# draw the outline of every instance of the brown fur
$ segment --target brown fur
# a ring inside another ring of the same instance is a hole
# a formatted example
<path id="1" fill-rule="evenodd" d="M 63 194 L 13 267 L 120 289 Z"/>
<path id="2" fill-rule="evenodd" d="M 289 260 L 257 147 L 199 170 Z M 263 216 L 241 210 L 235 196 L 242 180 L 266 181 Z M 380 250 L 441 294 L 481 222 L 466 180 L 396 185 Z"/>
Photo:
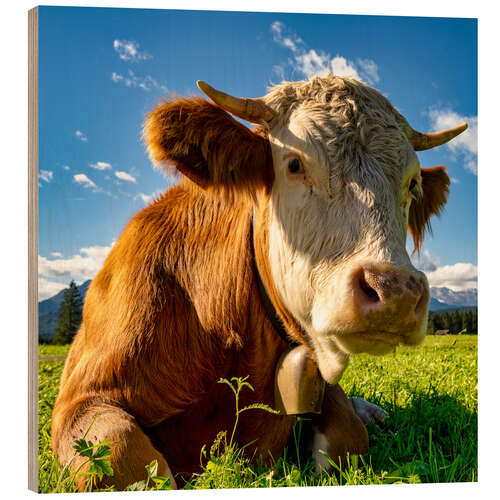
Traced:
<path id="1" fill-rule="evenodd" d="M 150 156 L 154 163 L 166 166 L 170 164 L 198 185 L 205 189 L 215 189 L 219 196 L 221 192 L 232 193 L 235 189 L 239 194 L 244 193 L 253 198 L 257 189 L 263 186 L 271 187 L 273 176 L 272 163 L 269 144 L 266 138 L 251 131 L 218 107 L 201 98 L 179 98 L 175 100 L 166 100 L 149 114 L 144 126 L 144 135 Z"/>
<path id="2" fill-rule="evenodd" d="M 286 347 L 267 319 L 256 288 L 250 243 L 250 207 L 245 201 L 232 206 L 230 210 L 217 200 L 193 192 L 181 184 L 133 218 L 110 253 L 102 269 L 92 282 L 85 301 L 82 326 L 74 341 L 61 379 L 61 389 L 53 414 L 53 445 L 63 462 L 70 457 L 64 451 L 70 437 L 74 437 L 82 426 L 80 420 L 82 409 L 97 409 L 103 400 L 121 408 L 133 417 L 167 459 L 173 472 L 191 473 L 199 469 L 199 455 L 202 444 L 210 445 L 219 430 L 231 430 L 234 419 L 234 399 L 229 389 L 216 383 L 222 377 L 249 375 L 256 392 L 243 395 L 242 404 L 261 402 L 273 405 L 273 382 L 276 360 Z M 258 437 L 257 446 L 266 457 L 269 451 L 277 457 L 286 441 L 293 420 L 288 417 L 278 417 L 256 411 L 246 413 L 239 427 L 238 442 L 246 443 Z M 97 426 L 107 427 L 106 419 L 99 419 Z"/>
<path id="3" fill-rule="evenodd" d="M 369 444 L 368 433 L 365 426 L 354 410 L 349 400 L 339 385 L 327 385 L 322 410 L 322 414 L 313 418 L 313 424 L 318 432 L 326 436 L 328 443 L 328 447 L 325 451 L 329 456 L 333 460 L 337 463 L 345 457 L 347 453 L 351 454 L 362 454 L 368 451 Z"/>
<path id="4" fill-rule="evenodd" d="M 102 482 L 99 486 L 113 485 L 120 490 L 124 489 L 135 480 L 146 479 L 147 475 L 144 465 L 154 460 L 158 462 L 157 475 L 170 478 L 172 487 L 176 487 L 176 482 L 166 461 L 162 454 L 154 448 L 149 439 L 132 416 L 115 404 L 108 402 L 101 402 L 96 398 L 91 406 L 82 405 L 75 423 L 78 424 L 67 429 L 68 434 L 65 439 L 60 441 L 58 451 L 60 457 L 70 457 L 74 454 L 73 441 L 82 438 L 87 429 L 91 429 L 85 438 L 95 444 L 106 440 L 111 443 L 111 455 L 110 459 L 113 465 L 114 473 L 112 477 L 104 477 Z M 74 471 L 80 467 L 85 470 L 85 457 L 76 456 L 72 463 Z M 80 490 L 85 490 L 86 476 L 77 477 L 77 484 Z"/>
<path id="5" fill-rule="evenodd" d="M 415 250 L 420 250 L 424 238 L 424 234 L 427 229 L 431 233 L 430 217 L 434 215 L 439 215 L 446 202 L 449 191 L 449 187 L 450 181 L 445 168 L 441 166 L 430 168 L 421 168 L 422 184 L 423 195 L 412 201 L 410 208 L 409 221 L 409 230 L 414 240 Z"/>

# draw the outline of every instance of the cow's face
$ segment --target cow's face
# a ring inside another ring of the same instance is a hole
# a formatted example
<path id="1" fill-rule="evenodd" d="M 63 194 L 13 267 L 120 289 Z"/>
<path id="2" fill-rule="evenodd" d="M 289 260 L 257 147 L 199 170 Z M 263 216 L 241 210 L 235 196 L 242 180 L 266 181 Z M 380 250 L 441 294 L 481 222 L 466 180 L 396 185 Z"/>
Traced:
<path id="1" fill-rule="evenodd" d="M 418 344 L 426 334 L 429 289 L 425 275 L 414 268 L 405 249 L 411 203 L 423 199 L 422 176 L 418 159 L 397 121 L 395 111 L 378 93 L 354 82 L 332 79 L 333 86 L 308 91 L 312 98 L 295 102 L 279 88 L 268 97 L 270 103 L 286 98 L 289 109 L 270 131 L 275 179 L 268 201 L 269 263 L 273 281 L 285 306 L 300 324 L 313 347 L 324 379 L 333 379 L 336 366 L 332 354 L 340 349 L 348 353 L 367 352 L 378 355 L 393 350 L 398 343 Z M 440 189 L 448 189 L 445 182 Z"/>
<path id="2" fill-rule="evenodd" d="M 153 113 L 145 127 L 152 159 L 173 161 L 179 170 L 203 187 L 220 186 L 239 186 L 239 191 L 250 191 L 255 200 L 255 222 L 265 244 L 257 249 L 259 267 L 278 311 L 286 313 L 304 334 L 301 339 L 313 349 L 322 375 L 329 382 L 335 381 L 337 353 L 387 353 L 400 343 L 417 344 L 425 337 L 430 289 L 425 276 L 413 267 L 406 250 L 406 235 L 410 230 L 418 248 L 430 216 L 439 212 L 446 200 L 449 181 L 444 168 L 421 169 L 415 151 L 439 144 L 459 133 L 458 129 L 436 136 L 419 135 L 380 93 L 354 80 L 329 76 L 305 82 L 281 84 L 259 101 L 221 99 L 207 86 L 201 88 L 223 107 L 234 114 L 263 124 L 261 131 L 248 135 L 234 121 L 215 126 L 215 115 L 206 121 L 209 132 L 205 132 L 194 111 L 190 114 L 188 100 L 182 106 L 183 119 L 178 109 L 155 118 Z M 167 130 L 172 119 L 194 122 L 188 129 L 175 125 L 177 138 Z M 150 123 L 162 122 L 158 141 L 151 140 L 155 129 Z"/>

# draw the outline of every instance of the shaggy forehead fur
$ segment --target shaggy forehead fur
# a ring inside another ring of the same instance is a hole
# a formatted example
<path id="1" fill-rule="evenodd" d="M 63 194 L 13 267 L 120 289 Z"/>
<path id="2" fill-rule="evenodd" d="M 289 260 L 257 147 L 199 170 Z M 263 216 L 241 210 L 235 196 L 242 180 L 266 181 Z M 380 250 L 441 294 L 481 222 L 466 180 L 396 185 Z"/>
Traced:
<path id="1" fill-rule="evenodd" d="M 376 90 L 356 80 L 330 75 L 323 77 L 315 77 L 305 82 L 286 82 L 271 88 L 269 93 L 264 97 L 265 102 L 280 114 L 279 122 L 273 125 L 273 130 L 278 130 L 294 120 L 299 120 L 306 130 L 309 145 L 314 148 L 322 163 L 328 165 L 330 178 L 330 189 L 333 188 L 335 178 L 340 177 L 345 180 L 356 178 L 368 169 L 382 168 L 385 175 L 394 181 L 401 178 L 401 167 L 406 166 L 414 154 L 405 134 L 409 126 L 406 120 L 392 105 L 387 99 Z"/>

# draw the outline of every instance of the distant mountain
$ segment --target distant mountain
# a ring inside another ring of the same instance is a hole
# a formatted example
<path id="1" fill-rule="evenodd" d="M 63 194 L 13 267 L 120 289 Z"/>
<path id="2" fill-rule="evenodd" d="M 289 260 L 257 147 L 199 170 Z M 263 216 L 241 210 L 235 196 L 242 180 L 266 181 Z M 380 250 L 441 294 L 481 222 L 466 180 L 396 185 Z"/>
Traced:
<path id="1" fill-rule="evenodd" d="M 435 298 L 431 297 L 429 306 L 429 310 L 435 312 L 435 311 L 439 311 L 451 309 L 456 309 L 457 307 L 447 303 L 441 302 Z"/>
<path id="2" fill-rule="evenodd" d="M 59 310 L 63 300 L 64 292 L 68 289 L 66 288 L 50 298 L 39 302 L 38 306 L 39 324 L 39 338 L 50 338 L 54 337 L 59 315 Z M 77 287 L 83 300 L 84 299 L 91 281 L 90 279 Z"/>
<path id="3" fill-rule="evenodd" d="M 469 307 L 477 307 L 477 288 L 460 291 L 454 291 L 445 287 L 431 287 L 430 291 L 431 295 L 431 299 L 430 310 L 434 310 Z"/>

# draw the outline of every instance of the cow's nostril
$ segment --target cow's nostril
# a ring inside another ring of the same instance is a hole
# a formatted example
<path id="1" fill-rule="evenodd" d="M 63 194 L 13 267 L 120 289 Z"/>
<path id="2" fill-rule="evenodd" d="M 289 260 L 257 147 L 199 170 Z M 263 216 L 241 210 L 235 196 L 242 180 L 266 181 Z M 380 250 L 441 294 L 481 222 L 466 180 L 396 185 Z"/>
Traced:
<path id="1" fill-rule="evenodd" d="M 364 276 L 364 274 L 361 274 L 359 282 L 360 288 L 363 292 L 370 302 L 379 302 L 380 298 L 376 290 L 369 285 Z"/>

